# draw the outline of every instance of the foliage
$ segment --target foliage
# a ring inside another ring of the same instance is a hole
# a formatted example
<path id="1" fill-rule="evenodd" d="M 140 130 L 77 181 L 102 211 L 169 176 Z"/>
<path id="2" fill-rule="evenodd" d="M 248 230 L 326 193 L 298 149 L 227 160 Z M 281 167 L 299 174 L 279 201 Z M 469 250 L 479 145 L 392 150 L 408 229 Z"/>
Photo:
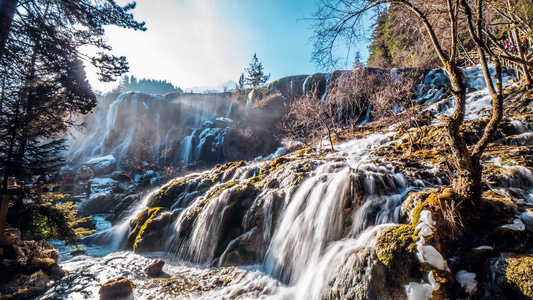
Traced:
<path id="1" fill-rule="evenodd" d="M 491 38 L 491 31 L 484 22 L 489 15 L 481 0 L 474 3 L 467 1 L 439 1 L 375 0 L 321 0 L 316 15 L 315 34 L 313 38 L 315 42 L 315 61 L 320 64 L 332 56 L 334 46 L 341 37 L 347 37 L 350 43 L 358 34 L 358 28 L 366 18 L 374 16 L 387 5 L 393 4 L 400 6 L 423 25 L 426 38 L 430 41 L 434 52 L 440 61 L 450 80 L 449 91 L 455 99 L 455 107 L 452 116 L 442 118 L 447 132 L 447 137 L 457 168 L 457 176 L 453 186 L 460 198 L 469 200 L 469 204 L 480 205 L 483 185 L 481 180 L 482 168 L 480 161 L 485 149 L 492 139 L 502 118 L 503 113 L 502 60 L 512 60 L 526 68 L 533 64 L 525 60 L 497 53 L 492 47 L 500 43 Z M 477 56 L 475 60 L 481 64 L 488 89 L 492 99 L 493 110 L 488 124 L 474 147 L 468 149 L 461 125 L 464 123 L 466 100 L 466 90 L 465 75 L 459 68 L 461 55 L 468 55 L 465 44 L 471 45 Z M 488 62 L 494 62 L 496 82 L 491 76 Z"/>
<path id="2" fill-rule="evenodd" d="M 48 194 L 44 193 L 42 201 L 38 201 L 33 194 L 26 195 L 21 199 L 15 200 L 13 208 L 8 216 L 9 223 L 27 233 L 34 239 L 39 240 L 62 240 L 69 244 L 76 245 L 78 238 L 90 234 L 95 230 L 90 230 L 79 226 L 87 221 L 90 217 L 78 218 L 76 206 L 73 202 L 54 203 L 61 200 L 61 195 Z"/>
<path id="3" fill-rule="evenodd" d="M 76 125 L 76 115 L 89 113 L 96 104 L 96 98 L 86 78 L 82 60 L 97 66 L 101 81 L 110 81 L 129 69 L 124 57 L 116 57 L 102 52 L 111 49 L 104 41 L 104 25 L 117 25 L 123 27 L 144 30 L 144 23 L 137 23 L 128 11 L 135 7 L 134 3 L 121 7 L 113 1 L 94 1 L 88 0 L 75 2 L 34 0 L 19 3 L 11 28 L 4 55 L 0 63 L 1 88 L 0 111 L 0 160 L 6 180 L 8 176 L 25 176 L 42 174 L 58 168 L 63 162 L 59 152 L 64 150 L 64 139 L 69 126 Z M 78 50 L 84 45 L 98 48 L 103 51 L 92 57 L 86 56 Z M 4 179 L 4 193 L 8 183 Z"/>
<path id="4" fill-rule="evenodd" d="M 326 135 L 329 139 L 331 151 L 334 151 L 332 138 L 335 124 L 334 119 L 327 106 L 323 104 L 316 90 L 295 99 L 289 106 L 289 112 L 280 126 L 286 137 L 300 141 L 309 147 L 313 147 Z"/>
<path id="5" fill-rule="evenodd" d="M 327 89 L 327 94 L 320 96 L 317 91 L 312 92 L 294 100 L 289 107 L 290 112 L 281 125 L 282 130 L 288 138 L 296 139 L 310 147 L 327 135 L 330 141 L 331 147 L 333 149 L 332 139 L 335 131 L 341 127 L 351 127 L 352 131 L 354 127 L 370 118 L 387 122 L 391 120 L 398 123 L 400 113 L 405 114 L 409 120 L 413 111 L 409 109 L 412 105 L 411 100 L 415 93 L 415 89 L 418 82 L 416 73 L 407 71 L 394 73 L 377 69 L 359 67 L 350 71 L 339 74 L 334 74 Z"/>
<path id="6" fill-rule="evenodd" d="M 141 78 L 143 79 L 138 79 L 133 76 L 129 76 L 125 75 L 127 76 L 123 76 L 122 81 L 117 89 L 117 92 L 123 92 L 135 91 L 150 94 L 163 94 L 170 93 L 174 92 L 183 93 L 183 90 L 179 87 L 177 87 L 170 83 L 165 80 L 159 80 L 149 79 Z"/>
<path id="7" fill-rule="evenodd" d="M 391 5 L 387 8 L 383 9 L 376 19 L 376 23 L 372 35 L 372 42 L 369 48 L 370 53 L 367 63 L 368 66 L 381 68 L 398 68 L 417 67 L 429 69 L 438 67 L 438 58 L 432 50 L 431 45 L 428 40 L 424 38 L 421 25 L 417 22 L 413 22 L 408 11 L 397 5 Z"/>
<path id="8" fill-rule="evenodd" d="M 254 53 L 252 60 L 249 65 L 250 67 L 245 69 L 247 75 L 244 79 L 245 86 L 252 88 L 256 88 L 263 87 L 270 77 L 270 74 L 266 75 L 264 71 L 264 68 L 262 64 L 258 59 L 256 54 Z M 241 83 L 241 78 L 239 81 L 239 86 Z"/>

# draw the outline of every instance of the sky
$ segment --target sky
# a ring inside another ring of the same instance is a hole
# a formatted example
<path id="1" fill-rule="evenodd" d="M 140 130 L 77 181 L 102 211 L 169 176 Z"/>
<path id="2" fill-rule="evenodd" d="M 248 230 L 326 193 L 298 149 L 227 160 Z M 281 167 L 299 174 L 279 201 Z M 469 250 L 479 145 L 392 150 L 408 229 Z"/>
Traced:
<path id="1" fill-rule="evenodd" d="M 314 63 L 310 61 L 313 48 L 309 40 L 312 35 L 312 24 L 311 18 L 314 11 L 314 0 L 145 0 L 137 1 L 137 7 L 132 11 L 137 20 L 146 22 L 147 31 L 143 32 L 124 29 L 110 26 L 106 28 L 109 43 L 113 48 L 113 54 L 126 56 L 130 67 L 129 75 L 139 78 L 166 80 L 184 89 L 199 86 L 212 87 L 231 80 L 236 81 L 250 62 L 255 52 L 264 66 L 265 72 L 271 74 L 271 81 L 285 76 L 314 73 L 318 71 Z M 104 84 L 98 81 L 94 69 L 87 66 L 87 75 L 94 89 L 106 92 L 118 83 Z M 365 56 L 367 51 L 365 46 L 358 50 Z M 124 4 L 128 1 L 118 0 L 118 4 Z"/>

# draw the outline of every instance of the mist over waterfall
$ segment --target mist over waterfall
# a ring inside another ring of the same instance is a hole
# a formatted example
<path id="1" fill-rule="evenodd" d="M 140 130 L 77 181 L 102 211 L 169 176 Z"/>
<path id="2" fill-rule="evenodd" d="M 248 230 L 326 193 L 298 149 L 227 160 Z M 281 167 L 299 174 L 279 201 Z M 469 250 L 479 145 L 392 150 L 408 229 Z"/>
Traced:
<path id="1" fill-rule="evenodd" d="M 234 104 L 229 93 L 203 94 L 194 94 L 172 93 L 164 95 L 151 95 L 134 92 L 130 92 L 122 94 L 111 94 L 100 98 L 99 105 L 95 112 L 81 120 L 88 125 L 82 131 L 74 132 L 69 144 L 68 161 L 74 166 L 84 163 L 92 158 L 110 155 L 116 158 L 118 167 L 122 168 L 144 162 L 166 165 L 177 166 L 182 159 L 186 164 L 201 160 L 211 163 L 224 161 L 222 150 L 222 142 L 226 127 L 230 126 L 232 119 L 239 114 L 232 109 Z"/>

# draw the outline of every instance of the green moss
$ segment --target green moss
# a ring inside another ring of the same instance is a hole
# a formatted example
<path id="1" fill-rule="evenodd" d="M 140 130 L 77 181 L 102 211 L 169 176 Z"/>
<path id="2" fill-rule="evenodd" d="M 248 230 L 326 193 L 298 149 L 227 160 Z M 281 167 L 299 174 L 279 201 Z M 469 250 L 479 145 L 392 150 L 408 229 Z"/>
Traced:
<path id="1" fill-rule="evenodd" d="M 394 260 L 400 258 L 396 256 L 405 250 L 409 253 L 416 253 L 416 246 L 415 242 L 419 238 L 414 235 L 414 229 L 408 225 L 398 225 L 390 228 L 383 232 L 378 239 L 376 246 L 376 253 L 379 259 L 385 266 L 390 267 L 394 264 Z"/>
<path id="2" fill-rule="evenodd" d="M 264 175 L 260 174 L 258 175 L 253 177 L 247 182 L 254 185 L 260 183 L 265 177 Z"/>
<path id="3" fill-rule="evenodd" d="M 506 260 L 509 265 L 506 269 L 506 278 L 509 283 L 513 284 L 526 296 L 533 299 L 533 257 L 520 257 L 518 258 L 510 258 Z"/>
<path id="4" fill-rule="evenodd" d="M 243 161 L 239 161 L 237 162 L 229 162 L 227 163 L 223 166 L 219 165 L 215 166 L 213 170 L 210 174 L 211 177 L 212 175 L 212 181 L 213 183 L 218 182 L 222 179 L 226 171 L 227 171 L 233 168 L 238 168 L 243 166 L 247 164 Z"/>
<path id="5" fill-rule="evenodd" d="M 387 277 L 393 285 L 398 285 L 400 286 L 407 283 L 411 274 L 417 270 L 417 263 L 415 255 L 416 251 L 416 241 L 418 238 L 414 233 L 413 227 L 406 225 L 400 225 L 391 227 L 382 233 L 379 237 L 376 244 L 375 249 L 378 259 L 382 263 L 387 267 L 388 271 Z"/>
<path id="6" fill-rule="evenodd" d="M 297 156 L 301 156 L 312 153 L 315 151 L 314 148 L 310 147 L 311 148 L 306 148 L 296 151 L 295 154 Z"/>
<path id="7" fill-rule="evenodd" d="M 152 198 L 149 203 L 148 207 L 164 207 L 169 209 L 170 207 L 180 194 L 186 190 L 188 183 L 189 177 L 182 177 L 172 181 L 161 188 Z"/>
<path id="8" fill-rule="evenodd" d="M 166 209 L 162 207 L 151 207 L 142 212 L 131 224 L 132 230 L 130 234 L 124 247 L 125 250 L 131 250 L 135 251 L 137 247 L 138 242 L 142 240 L 142 235 L 148 223 L 160 213 Z"/>
<path id="9" fill-rule="evenodd" d="M 425 204 L 424 203 L 420 203 L 413 209 L 412 214 L 412 223 L 413 227 L 417 225 L 420 219 L 420 215 L 425 206 Z"/>
<path id="10" fill-rule="evenodd" d="M 149 215 L 146 221 L 142 225 L 139 230 L 139 232 L 135 240 L 133 247 L 133 251 L 135 251 L 139 242 L 142 240 L 142 236 L 149 222 L 157 216 L 164 208 L 160 207 L 156 207 L 158 208 L 149 208 L 147 214 Z"/>
<path id="11" fill-rule="evenodd" d="M 419 150 L 414 153 L 415 156 L 421 156 L 426 159 L 429 158 L 437 159 L 441 157 L 442 157 L 442 155 L 439 151 L 425 150 Z"/>
<path id="12" fill-rule="evenodd" d="M 275 169 L 289 161 L 289 159 L 285 157 L 278 157 L 271 163 L 269 171 L 270 173 L 274 171 Z"/>

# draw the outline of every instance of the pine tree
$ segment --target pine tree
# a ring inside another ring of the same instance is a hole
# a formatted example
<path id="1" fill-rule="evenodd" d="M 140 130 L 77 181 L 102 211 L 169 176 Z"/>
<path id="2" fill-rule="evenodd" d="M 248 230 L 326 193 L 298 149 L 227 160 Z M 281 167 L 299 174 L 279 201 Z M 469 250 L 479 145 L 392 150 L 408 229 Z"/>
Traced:
<path id="1" fill-rule="evenodd" d="M 251 67 L 245 69 L 247 75 L 244 81 L 245 81 L 246 86 L 253 88 L 263 87 L 270 77 L 271 74 L 265 75 L 262 63 L 258 59 L 255 53 L 249 66 Z"/>
<path id="2" fill-rule="evenodd" d="M 129 69 L 124 57 L 116 57 L 103 52 L 111 48 L 104 43 L 104 25 L 116 25 L 127 28 L 145 30 L 144 23 L 137 23 L 128 11 L 135 7 L 134 3 L 121 7 L 111 0 L 96 2 L 91 0 L 63 1 L 34 0 L 21 2 L 17 8 L 17 18 L 13 19 L 5 49 L 0 61 L 0 80 L 1 84 L 0 103 L 0 162 L 3 178 L 2 194 L 7 194 L 8 184 L 8 177 L 39 175 L 55 170 L 64 163 L 61 153 L 65 148 L 64 139 L 70 126 L 78 126 L 76 115 L 89 113 L 96 104 L 96 97 L 86 78 L 82 59 L 97 66 L 101 81 L 113 81 Z M 98 46 L 102 51 L 92 58 L 82 54 L 77 50 L 82 46 Z M 0 231 L 2 231 L 6 216 L 1 215 L 0 220 Z"/>
<path id="3" fill-rule="evenodd" d="M 245 77 L 243 72 L 239 78 L 238 82 L 235 87 L 235 91 L 239 93 L 243 91 L 244 91 L 245 87 Z"/>

